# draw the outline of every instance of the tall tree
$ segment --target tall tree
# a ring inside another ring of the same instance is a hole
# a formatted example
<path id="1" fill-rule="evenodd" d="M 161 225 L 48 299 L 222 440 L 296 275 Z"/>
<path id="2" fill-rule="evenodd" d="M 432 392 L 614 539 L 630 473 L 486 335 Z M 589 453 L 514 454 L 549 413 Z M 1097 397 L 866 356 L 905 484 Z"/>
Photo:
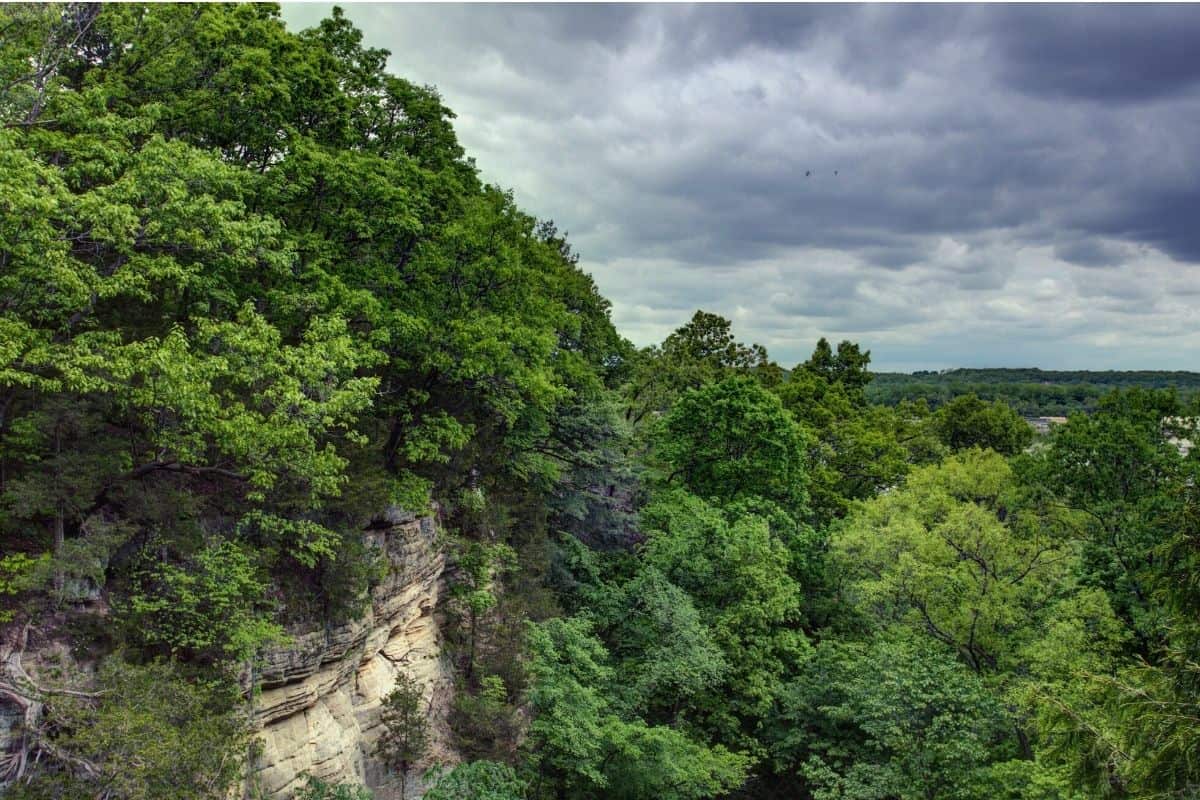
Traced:
<path id="1" fill-rule="evenodd" d="M 426 756 L 430 745 L 430 727 L 426 712 L 423 687 L 411 676 L 405 673 L 398 673 L 396 685 L 383 700 L 381 718 L 381 732 L 375 744 L 374 753 L 389 770 L 399 774 L 399 792 L 402 800 L 407 794 L 409 776 L 414 767 Z"/>

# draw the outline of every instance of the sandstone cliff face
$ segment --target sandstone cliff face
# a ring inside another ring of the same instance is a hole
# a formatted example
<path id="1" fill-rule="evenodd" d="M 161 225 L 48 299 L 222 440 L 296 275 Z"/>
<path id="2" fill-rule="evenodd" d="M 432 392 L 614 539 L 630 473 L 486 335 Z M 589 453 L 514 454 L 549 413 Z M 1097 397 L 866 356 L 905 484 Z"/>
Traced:
<path id="1" fill-rule="evenodd" d="M 434 519 L 391 510 L 364 536 L 388 558 L 388 576 L 372 592 L 369 607 L 362 618 L 340 626 L 292 632 L 290 645 L 268 652 L 252 676 L 262 689 L 250 699 L 261 745 L 241 795 L 286 800 L 304 783 L 304 773 L 333 783 L 346 782 L 368 785 L 378 800 L 399 796 L 394 780 L 371 755 L 380 732 L 380 705 L 403 671 L 424 686 L 433 746 L 427 760 L 412 772 L 417 776 L 432 762 L 455 763 L 447 721 L 454 683 L 451 665 L 442 655 L 442 639 L 436 613 L 442 593 L 446 561 Z M 0 644 L 0 666 L 6 676 L 38 676 L 47 664 L 55 674 L 72 673 L 86 685 L 95 665 L 77 661 L 64 641 L 51 640 L 28 644 L 14 627 Z M 40 703 L 20 704 L 0 690 L 0 785 L 24 763 L 24 724 L 40 712 Z M 90 611 L 103 620 L 107 607 L 95 601 L 86 603 Z M 406 796 L 414 799 L 422 789 L 419 778 L 411 779 Z"/>
<path id="2" fill-rule="evenodd" d="M 290 646 L 269 652 L 257 676 L 263 691 L 254 699 L 255 721 L 261 729 L 262 750 L 252 768 L 251 779 L 271 798 L 287 798 L 301 785 L 304 772 L 326 781 L 362 783 L 377 790 L 378 798 L 387 798 L 389 777 L 371 753 L 379 732 L 380 705 L 401 672 L 414 676 L 425 688 L 434 744 L 429 761 L 455 762 L 450 746 L 446 719 L 453 688 L 452 670 L 441 652 L 441 635 L 435 615 L 442 590 L 445 556 L 437 541 L 437 529 L 433 519 L 392 512 L 386 519 L 387 526 L 366 534 L 392 564 L 389 576 L 372 593 L 370 608 L 362 619 L 337 627 L 294 634 Z"/>

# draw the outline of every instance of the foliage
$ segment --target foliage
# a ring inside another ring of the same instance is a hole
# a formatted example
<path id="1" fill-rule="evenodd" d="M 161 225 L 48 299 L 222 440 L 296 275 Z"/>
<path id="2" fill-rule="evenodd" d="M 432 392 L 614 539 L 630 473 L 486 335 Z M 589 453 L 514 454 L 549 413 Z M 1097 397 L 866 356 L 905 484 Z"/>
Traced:
<path id="1" fill-rule="evenodd" d="M 508 765 L 489 761 L 472 761 L 457 765 L 449 770 L 436 775 L 430 787 L 423 796 L 427 800 L 525 800 L 527 786 Z"/>
<path id="2" fill-rule="evenodd" d="M 719 746 L 709 748 L 679 730 L 619 714 L 609 699 L 614 675 L 606 651 L 583 619 L 551 620 L 531 629 L 529 643 L 533 684 L 529 698 L 536 715 L 530 727 L 526 753 L 539 775 L 538 788 L 549 796 L 574 798 L 601 797 L 639 798 L 662 797 L 671 800 L 711 797 L 740 784 L 750 763 L 747 757 Z"/>
<path id="3" fill-rule="evenodd" d="M 1107 661 L 1079 661 L 1069 640 L 1061 645 L 1068 655 L 1057 657 L 1030 700 L 1039 710 L 1039 721 L 1054 752 L 1070 764 L 1075 782 L 1099 796 L 1183 796 L 1200 782 L 1195 764 L 1200 742 L 1194 718 L 1198 653 L 1195 555 L 1198 517 L 1195 479 L 1174 450 L 1159 450 L 1150 434 L 1158 417 L 1153 395 L 1132 391 L 1106 398 L 1104 417 L 1071 421 L 1097 434 L 1095 449 L 1120 448 L 1111 456 L 1125 458 L 1122 481 L 1110 482 L 1115 475 L 1104 469 L 1073 474 L 1067 501 L 1092 510 L 1085 530 L 1089 550 L 1138 567 L 1109 572 L 1132 580 L 1097 580 L 1116 607 L 1134 610 L 1109 637 L 1115 640 Z M 1056 446 L 1074 449 L 1082 444 L 1067 430 Z M 1095 565 L 1108 560 L 1085 560 L 1084 580 L 1096 580 Z M 1132 648 L 1137 658 L 1121 657 Z M 1064 676 L 1060 664 L 1070 665 Z"/>
<path id="4" fill-rule="evenodd" d="M 871 373 L 869 350 L 820 338 L 810 358 L 786 372 L 758 345 L 739 342 L 729 320 L 701 310 L 658 345 L 638 350 L 616 333 L 604 298 L 557 226 L 521 211 L 510 192 L 486 184 L 459 142 L 438 91 L 387 73 L 388 52 L 369 47 L 339 8 L 310 31 L 288 32 L 275 5 L 94 5 L 0 6 L 0 622 L 7 622 L 5 697 L 46 708 L 43 726 L 25 736 L 27 777 L 11 791 L 27 797 L 226 798 L 251 748 L 230 675 L 293 627 L 311 630 L 355 620 L 391 566 L 372 545 L 380 512 L 391 505 L 433 515 L 448 529 L 450 640 L 464 646 L 454 720 L 473 761 L 441 775 L 430 795 L 498 798 L 1022 798 L 1195 796 L 1197 776 L 1197 463 L 1178 446 L 1196 439 L 1196 373 L 1083 373 L 972 369 L 901 376 Z M 29 631 L 81 654 L 119 650 L 97 673 L 99 693 L 29 686 L 17 668 Z M 380 759 L 404 775 L 424 758 L 429 736 L 420 686 L 404 675 L 384 706 Z M 1033 445 L 1026 415 L 1083 411 Z M 312 781 L 301 796 L 354 797 L 360 790 Z"/>
<path id="5" fill-rule="evenodd" d="M 712 630 L 703 618 L 690 594 L 672 583 L 655 566 L 646 566 L 624 584 L 608 587 L 589 598 L 588 610 L 610 642 L 615 678 L 615 701 L 625 708 L 636 709 L 648 720 L 674 725 L 703 697 L 723 686 L 730 666 Z"/>
<path id="6" fill-rule="evenodd" d="M 867 405 L 860 388 L 870 356 L 842 343 L 847 359 L 858 368 L 812 367 L 814 363 L 836 362 L 836 358 L 819 347 L 810 361 L 793 371 L 786 382 L 773 388 L 788 411 L 813 434 L 809 441 L 808 464 L 810 470 L 812 519 L 819 526 L 846 515 L 853 500 L 867 499 L 899 482 L 913 465 L 940 460 L 946 448 L 938 441 L 931 416 L 925 406 L 908 404 L 894 409 Z"/>
<path id="7" fill-rule="evenodd" d="M 236 544 L 226 541 L 207 546 L 196 555 L 190 569 L 167 563 L 149 563 L 145 569 L 135 574 L 137 588 L 130 593 L 127 606 L 121 608 L 121 619 L 132 638 L 150 649 L 160 649 L 173 656 L 183 655 L 215 661 L 225 660 L 241 661 L 254 655 L 264 646 L 282 640 L 283 632 L 263 611 L 261 598 L 267 589 L 249 555 Z"/>
<path id="8" fill-rule="evenodd" d="M 458 751 L 470 758 L 496 758 L 507 754 L 513 750 L 519 727 L 516 718 L 516 711 L 509 701 L 509 691 L 500 675 L 486 675 L 479 679 L 479 688 L 474 692 L 466 681 L 458 689 L 454 697 L 450 723 L 456 735 L 456 744 Z"/>
<path id="9" fill-rule="evenodd" d="M 1179 416 L 1183 410 L 1174 394 L 1133 389 L 1106 397 L 1097 413 L 1090 416 L 1077 415 L 1054 433 L 1047 448 L 1024 466 L 1027 481 L 1056 498 L 1057 502 L 1077 512 L 1076 534 L 1083 542 L 1083 579 L 1108 591 L 1115 608 L 1140 635 L 1144 656 L 1155 633 L 1158 612 L 1151 596 L 1156 570 L 1156 549 L 1170 539 L 1185 496 L 1182 489 L 1194 475 L 1197 461 L 1183 458 L 1169 437 L 1174 434 L 1187 439 L 1192 433 L 1171 428 L 1187 427 L 1190 417 Z"/>
<path id="10" fill-rule="evenodd" d="M 372 795 L 365 787 L 346 783 L 330 784 L 311 776 L 307 776 L 305 785 L 294 794 L 292 800 L 371 800 Z"/>
<path id="11" fill-rule="evenodd" d="M 1194 399 L 1200 389 L 1200 373 L 1179 371 L 1059 371 L 1034 369 L 952 369 L 939 372 L 921 371 L 910 374 L 896 373 L 876 373 L 866 392 L 871 402 L 892 405 L 905 401 L 924 401 L 936 408 L 957 397 L 973 394 L 986 401 L 1004 401 L 1024 417 L 1065 416 L 1073 412 L 1093 413 L 1098 407 L 1102 398 L 1116 389 L 1139 387 L 1146 389 L 1175 388 L 1182 398 Z"/>
<path id="12" fill-rule="evenodd" d="M 774 723 L 779 737 L 771 752 L 795 773 L 796 784 L 816 800 L 884 798 L 993 798 L 996 790 L 989 766 L 1016 755 L 1011 724 L 1001 704 L 971 672 L 953 659 L 953 653 L 927 644 L 914 637 L 886 636 L 867 643 L 829 641 L 822 644 L 785 692 L 781 715 Z"/>
<path id="13" fill-rule="evenodd" d="M 1053 516 L 1040 514 L 1038 508 L 1015 505 L 1013 473 L 1003 458 L 992 451 L 969 450 L 938 465 L 913 471 L 903 488 L 869 502 L 840 530 L 833 543 L 851 601 L 884 625 L 897 622 L 924 633 L 951 648 L 977 673 L 1011 669 L 1018 650 L 1037 633 L 1048 609 L 1069 590 L 1075 551 Z"/>
<path id="14" fill-rule="evenodd" d="M 660 347 L 649 348 L 636 360 L 626 392 L 629 403 L 625 417 L 636 425 L 656 414 L 668 411 L 683 392 L 700 388 L 738 374 L 755 374 L 770 367 L 765 349 L 758 345 L 743 345 L 734 338 L 729 321 L 717 315 L 698 310 L 689 322 L 669 335 Z"/>
<path id="15" fill-rule="evenodd" d="M 381 715 L 382 731 L 375 745 L 374 753 L 389 770 L 400 773 L 402 781 L 406 781 L 410 771 L 426 754 L 430 744 L 430 730 L 426 712 L 423 687 L 413 677 L 401 672 L 397 677 L 395 686 L 383 700 Z"/>
<path id="16" fill-rule="evenodd" d="M 310 32 L 287 32 L 274 5 L 78 6 L 0 8 L 0 299 L 0 528 L 5 553 L 50 553 L 47 564 L 31 570 L 8 559 L 5 592 L 26 587 L 33 618 L 64 602 L 103 602 L 116 611 L 121 641 L 138 659 L 169 654 L 203 671 L 248 657 L 277 639 L 282 623 L 331 624 L 355 615 L 379 573 L 376 555 L 358 543 L 363 527 L 389 502 L 423 511 L 482 472 L 507 492 L 548 501 L 582 449 L 604 450 L 608 428 L 572 426 L 578 411 L 599 407 L 631 351 L 609 321 L 609 308 L 557 229 L 518 210 L 510 194 L 483 183 L 455 138 L 450 113 L 435 91 L 386 73 L 387 52 L 369 48 L 339 9 Z M 483 579 L 464 600 L 475 610 L 488 603 Z"/>
<path id="17" fill-rule="evenodd" d="M 31 577 L 40 563 L 48 560 L 48 553 L 36 559 L 22 553 L 14 553 L 0 557 L 0 597 L 11 597 L 33 588 L 31 584 Z M 6 609 L 0 609 L 0 623 L 10 622 L 14 616 L 14 611 Z"/>
<path id="18" fill-rule="evenodd" d="M 166 796 L 183 800 L 224 800 L 241 773 L 251 739 L 251 728 L 235 687 L 215 679 L 189 677 L 177 664 L 163 662 L 135 665 L 114 657 L 104 662 L 98 677 L 100 691 L 95 699 L 62 694 L 46 705 L 50 725 L 41 746 L 51 755 L 71 752 L 71 759 L 56 761 L 56 769 L 38 773 L 30 784 L 16 788 L 16 797 L 56 799 L 103 796 L 121 800 L 157 800 Z"/>
<path id="19" fill-rule="evenodd" d="M 873 376 L 867 369 L 870 361 L 870 351 L 861 351 L 858 345 L 849 341 L 840 342 L 835 353 L 823 336 L 818 342 L 810 359 L 798 366 L 796 371 L 814 376 L 830 384 L 837 384 L 843 387 L 850 398 L 857 404 L 863 404 L 865 400 L 864 390 L 871 381 Z"/>
<path id="20" fill-rule="evenodd" d="M 685 393 L 663 419 L 658 453 L 669 469 L 668 482 L 677 480 L 692 493 L 719 503 L 731 502 L 753 496 L 771 500 L 794 514 L 802 511 L 806 501 L 805 436 L 777 397 L 751 377 L 732 377 L 712 385 Z"/>
<path id="21" fill-rule="evenodd" d="M 941 441 L 954 452 L 975 447 L 994 450 L 1005 455 L 1017 454 L 1030 444 L 1033 438 L 1032 428 L 1006 404 L 1000 401 L 986 403 L 971 393 L 954 399 L 937 409 L 934 415 L 934 427 Z"/>
<path id="22" fill-rule="evenodd" d="M 451 612 L 466 618 L 467 650 L 465 672 L 467 679 L 471 679 L 475 667 L 477 643 L 482 617 L 497 605 L 496 583 L 501 574 L 515 567 L 516 555 L 512 548 L 503 542 L 489 543 L 467 539 L 457 549 L 455 568 L 449 587 Z"/>
<path id="23" fill-rule="evenodd" d="M 773 534 L 768 520 L 758 515 L 724 511 L 690 495 L 677 492 L 666 494 L 642 512 L 647 538 L 643 551 L 646 563 L 689 594 L 705 618 L 733 671 L 729 678 L 735 693 L 732 705 L 726 696 L 715 706 L 738 708 L 739 700 L 758 705 L 769 703 L 773 685 L 788 663 L 804 652 L 804 637 L 791 623 L 799 622 L 801 591 L 789 572 L 793 556 L 786 544 Z"/>

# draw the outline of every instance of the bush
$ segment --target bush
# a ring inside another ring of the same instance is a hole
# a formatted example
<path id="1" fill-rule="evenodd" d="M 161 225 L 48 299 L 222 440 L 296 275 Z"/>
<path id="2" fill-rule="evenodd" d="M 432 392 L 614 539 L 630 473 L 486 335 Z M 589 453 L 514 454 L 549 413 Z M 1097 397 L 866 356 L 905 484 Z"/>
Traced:
<path id="1" fill-rule="evenodd" d="M 305 776 L 307 781 L 305 786 L 293 795 L 293 800 L 372 800 L 372 794 L 367 788 L 359 785 L 343 783 L 337 784 L 330 784 L 311 776 Z"/>
<path id="2" fill-rule="evenodd" d="M 490 761 L 475 761 L 458 765 L 447 772 L 437 773 L 434 782 L 424 796 L 424 800 L 524 800 L 526 787 L 509 765 Z"/>

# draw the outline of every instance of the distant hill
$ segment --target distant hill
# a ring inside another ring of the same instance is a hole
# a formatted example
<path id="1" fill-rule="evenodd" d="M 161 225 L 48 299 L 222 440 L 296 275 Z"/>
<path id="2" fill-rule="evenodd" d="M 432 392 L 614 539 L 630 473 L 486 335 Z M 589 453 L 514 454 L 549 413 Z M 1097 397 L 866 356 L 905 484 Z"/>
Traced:
<path id="1" fill-rule="evenodd" d="M 903 400 L 923 399 L 935 407 L 961 395 L 973 393 L 986 400 L 1003 399 L 1024 416 L 1064 415 L 1072 411 L 1089 411 L 1095 408 L 1100 397 L 1116 388 L 1175 388 L 1185 399 L 1200 395 L 1200 372 L 1178 371 L 1063 371 L 1032 368 L 995 368 L 973 369 L 962 368 L 942 371 L 919 371 L 912 373 L 876 373 L 866 392 L 874 403 L 893 405 Z"/>

